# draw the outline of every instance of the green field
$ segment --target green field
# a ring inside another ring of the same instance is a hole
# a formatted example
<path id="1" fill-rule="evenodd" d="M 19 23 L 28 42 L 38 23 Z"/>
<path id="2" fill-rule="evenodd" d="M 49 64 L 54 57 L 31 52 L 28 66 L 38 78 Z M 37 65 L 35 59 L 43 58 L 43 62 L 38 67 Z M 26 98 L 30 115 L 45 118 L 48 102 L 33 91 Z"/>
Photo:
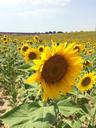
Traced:
<path id="1" fill-rule="evenodd" d="M 0 36 L 0 128 L 96 128 L 96 32 L 85 32 L 77 32 L 49 34 L 14 33 L 10 34 L 11 33 L 1 33 Z"/>

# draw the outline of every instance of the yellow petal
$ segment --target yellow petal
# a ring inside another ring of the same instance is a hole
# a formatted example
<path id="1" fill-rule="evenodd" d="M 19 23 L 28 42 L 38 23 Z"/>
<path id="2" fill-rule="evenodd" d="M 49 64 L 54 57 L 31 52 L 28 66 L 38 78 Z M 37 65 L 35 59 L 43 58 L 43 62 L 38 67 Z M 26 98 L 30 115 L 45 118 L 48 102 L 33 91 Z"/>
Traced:
<path id="1" fill-rule="evenodd" d="M 34 73 L 34 74 L 28 77 L 24 82 L 28 84 L 31 84 L 37 81 L 38 78 L 39 80 L 39 76 L 38 73 Z"/>

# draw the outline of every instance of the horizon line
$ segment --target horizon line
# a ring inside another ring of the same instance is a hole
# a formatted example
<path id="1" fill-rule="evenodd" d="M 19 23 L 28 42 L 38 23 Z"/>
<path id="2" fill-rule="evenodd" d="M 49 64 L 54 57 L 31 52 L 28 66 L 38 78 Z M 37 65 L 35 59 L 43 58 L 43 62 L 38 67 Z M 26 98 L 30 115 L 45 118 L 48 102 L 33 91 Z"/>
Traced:
<path id="1" fill-rule="evenodd" d="M 38 32 L 21 32 L 23 31 L 19 32 L 12 31 L 10 32 L 11 31 L 7 32 L 8 31 L 4 32 L 0 32 L 0 34 L 2 34 L 6 33 L 7 35 L 7 33 L 12 34 L 18 33 L 19 34 L 24 34 L 22 33 L 27 34 L 44 34 L 51 33 L 49 34 L 54 33 L 52 34 L 61 33 L 69 33 L 82 32 L 96 32 L 95 30 L 87 30 L 73 31 L 64 31 L 66 32 L 59 30 L 61 31 L 52 31 Z"/>

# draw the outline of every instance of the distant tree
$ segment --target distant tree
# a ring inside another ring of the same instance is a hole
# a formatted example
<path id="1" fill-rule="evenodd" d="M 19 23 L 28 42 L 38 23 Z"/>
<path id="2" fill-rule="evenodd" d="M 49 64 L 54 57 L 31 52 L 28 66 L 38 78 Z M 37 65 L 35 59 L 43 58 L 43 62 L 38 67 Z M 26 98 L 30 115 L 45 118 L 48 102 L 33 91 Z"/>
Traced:
<path id="1" fill-rule="evenodd" d="M 51 33 L 56 34 L 56 31 L 54 31 Z"/>
<path id="2" fill-rule="evenodd" d="M 64 33 L 62 31 L 58 31 L 57 33 Z"/>
<path id="3" fill-rule="evenodd" d="M 52 34 L 52 31 L 49 31 L 49 34 Z"/>

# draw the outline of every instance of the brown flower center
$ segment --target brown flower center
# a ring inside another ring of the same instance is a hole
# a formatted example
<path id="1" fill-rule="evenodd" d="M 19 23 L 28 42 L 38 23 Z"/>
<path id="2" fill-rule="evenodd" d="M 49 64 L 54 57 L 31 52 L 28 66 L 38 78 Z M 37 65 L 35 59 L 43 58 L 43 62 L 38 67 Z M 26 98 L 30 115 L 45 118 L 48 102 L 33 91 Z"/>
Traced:
<path id="1" fill-rule="evenodd" d="M 21 48 L 18 48 L 18 50 L 21 50 Z"/>
<path id="2" fill-rule="evenodd" d="M 67 71 L 68 65 L 66 61 L 63 56 L 59 55 L 55 55 L 53 56 L 46 61 L 44 65 L 42 70 L 42 74 L 41 74 L 46 83 L 53 84 L 58 82 L 63 78 Z"/>
<path id="3" fill-rule="evenodd" d="M 90 84 L 91 80 L 91 78 L 89 77 L 85 77 L 82 82 L 81 84 L 84 86 L 86 86 Z"/>
<path id="4" fill-rule="evenodd" d="M 42 39 L 39 39 L 40 44 L 42 41 Z"/>
<path id="5" fill-rule="evenodd" d="M 21 49 L 26 52 L 28 50 L 28 46 L 25 46 Z"/>
<path id="6" fill-rule="evenodd" d="M 40 47 L 39 50 L 41 53 L 43 51 L 43 47 Z"/>
<path id="7" fill-rule="evenodd" d="M 89 61 L 85 61 L 83 64 L 86 66 L 90 65 L 90 62 Z"/>
<path id="8" fill-rule="evenodd" d="M 79 46 L 75 46 L 74 49 L 75 50 L 80 51 L 80 50 Z"/>
<path id="9" fill-rule="evenodd" d="M 6 39 L 4 36 L 3 40 L 5 41 Z"/>
<path id="10" fill-rule="evenodd" d="M 36 58 L 37 57 L 35 52 L 30 52 L 28 56 L 29 59 L 32 60 Z"/>
<path id="11" fill-rule="evenodd" d="M 38 37 L 35 37 L 36 40 L 38 40 Z"/>
<path id="12" fill-rule="evenodd" d="M 7 42 L 4 43 L 7 44 Z"/>

